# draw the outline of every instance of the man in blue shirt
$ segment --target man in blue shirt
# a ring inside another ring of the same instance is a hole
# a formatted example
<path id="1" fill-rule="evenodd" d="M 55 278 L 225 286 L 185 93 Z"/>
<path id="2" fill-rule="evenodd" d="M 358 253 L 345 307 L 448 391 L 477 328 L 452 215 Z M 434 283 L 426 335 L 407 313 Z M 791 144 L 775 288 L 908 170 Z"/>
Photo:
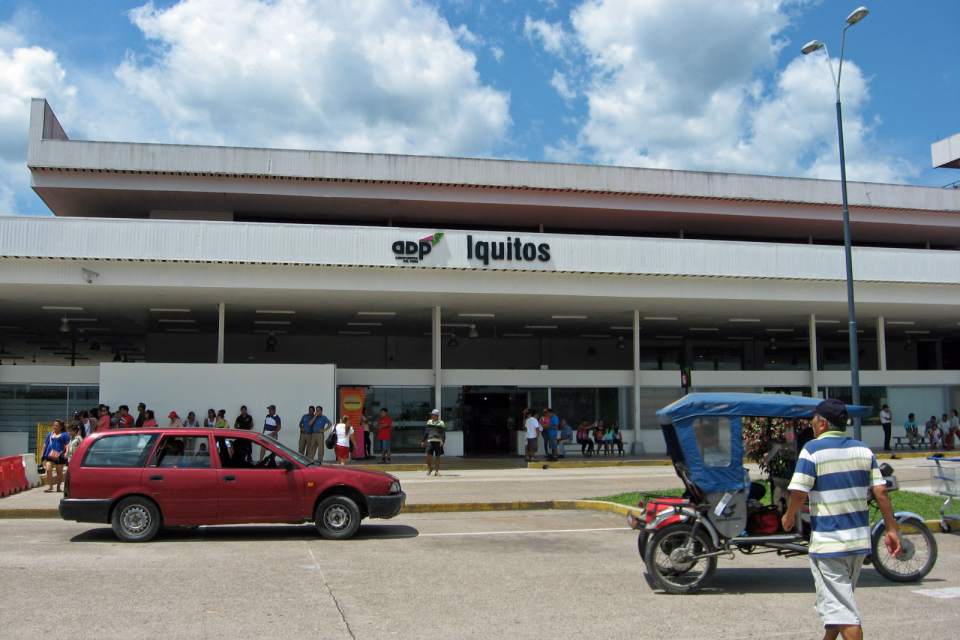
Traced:
<path id="1" fill-rule="evenodd" d="M 299 427 L 300 433 L 298 445 L 298 451 L 301 455 L 305 455 L 309 444 L 311 433 L 311 427 L 315 414 L 315 406 L 310 406 L 307 413 L 303 415 L 299 423 Z"/>
<path id="2" fill-rule="evenodd" d="M 558 458 L 559 418 L 554 413 L 552 408 L 545 409 L 546 433 L 548 460 L 555 462 Z"/>
<path id="3" fill-rule="evenodd" d="M 312 418 L 309 422 L 309 440 L 307 449 L 305 454 L 307 458 L 314 459 L 315 457 L 322 458 L 323 448 L 321 444 L 324 432 L 328 426 L 332 425 L 330 419 L 323 415 L 323 407 L 318 405 Z"/>
<path id="4" fill-rule="evenodd" d="M 812 421 L 815 439 L 805 444 L 800 454 L 793 477 L 788 488 L 791 492 L 788 507 L 781 520 L 785 531 L 793 530 L 797 513 L 809 496 L 811 533 L 809 555 L 817 592 L 816 608 L 825 629 L 824 640 L 835 640 L 839 635 L 845 640 L 862 640 L 861 620 L 854 596 L 854 591 L 865 556 L 871 552 L 871 532 L 868 500 L 871 490 L 886 524 L 885 545 L 894 558 L 900 553 L 899 526 L 894 516 L 886 485 L 872 451 L 864 443 L 847 437 L 844 432 L 849 417 L 844 402 L 829 398 L 818 405 Z"/>

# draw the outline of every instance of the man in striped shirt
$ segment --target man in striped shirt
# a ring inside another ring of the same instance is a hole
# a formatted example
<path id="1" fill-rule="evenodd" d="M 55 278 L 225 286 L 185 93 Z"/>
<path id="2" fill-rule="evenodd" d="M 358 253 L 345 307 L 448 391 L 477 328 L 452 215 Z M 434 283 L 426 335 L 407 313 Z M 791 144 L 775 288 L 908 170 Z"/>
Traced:
<path id="1" fill-rule="evenodd" d="M 809 548 L 810 563 L 817 590 L 816 608 L 825 628 L 824 640 L 833 640 L 840 636 L 845 640 L 862 640 L 861 620 L 854 596 L 854 591 L 864 559 L 871 549 L 870 517 L 868 504 L 869 492 L 873 492 L 886 524 L 885 544 L 893 557 L 900 553 L 899 528 L 875 456 L 864 443 L 847 437 L 845 433 L 848 416 L 845 404 L 835 399 L 828 399 L 819 404 L 812 421 L 815 439 L 807 443 L 800 454 L 794 475 L 788 488 L 791 492 L 788 508 L 782 519 L 784 529 L 789 532 L 794 528 L 796 515 L 809 496 L 812 533 Z"/>

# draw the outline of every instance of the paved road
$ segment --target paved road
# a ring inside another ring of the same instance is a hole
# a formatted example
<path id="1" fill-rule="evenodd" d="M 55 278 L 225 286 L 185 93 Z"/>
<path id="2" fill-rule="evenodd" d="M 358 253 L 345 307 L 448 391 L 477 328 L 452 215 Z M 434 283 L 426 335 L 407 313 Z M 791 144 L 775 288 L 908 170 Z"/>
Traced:
<path id="1" fill-rule="evenodd" d="M 297 638 L 541 638 L 594 637 L 617 638 L 812 638 L 820 635 L 807 559 L 760 556 L 723 560 L 711 588 L 696 596 L 671 596 L 651 590 L 636 552 L 636 534 L 625 529 L 622 518 L 598 512 L 524 512 L 412 514 L 362 527 L 357 539 L 345 542 L 321 541 L 310 526 L 205 527 L 194 532 L 164 532 L 155 542 L 139 545 L 117 543 L 108 528 L 49 520 L 0 520 L 0 574 L 4 580 L 0 609 L 0 636 L 25 639 L 55 634 L 73 638 Z M 920 585 L 896 585 L 865 569 L 858 592 L 868 638 L 955 638 L 960 620 L 960 536 L 937 534 L 941 557 L 933 573 Z M 914 592 L 953 588 L 955 597 L 941 600 Z"/>

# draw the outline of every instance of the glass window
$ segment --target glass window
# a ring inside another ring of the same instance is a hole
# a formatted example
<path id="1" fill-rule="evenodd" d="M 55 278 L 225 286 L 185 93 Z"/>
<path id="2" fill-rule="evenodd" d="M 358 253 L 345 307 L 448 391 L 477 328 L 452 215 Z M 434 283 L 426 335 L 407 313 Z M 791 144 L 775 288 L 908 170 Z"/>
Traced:
<path id="1" fill-rule="evenodd" d="M 151 461 L 150 466 L 160 468 L 192 468 L 207 469 L 211 467 L 208 436 L 165 436 L 162 441 Z"/>
<path id="2" fill-rule="evenodd" d="M 278 442 L 271 441 L 270 445 L 280 450 L 283 455 L 261 445 L 255 438 L 217 436 L 215 440 L 221 468 L 257 468 L 276 469 L 283 460 L 295 460 L 306 466 L 310 465 L 315 463 Z"/>
<path id="3" fill-rule="evenodd" d="M 149 456 L 157 439 L 159 434 L 120 434 L 101 437 L 91 445 L 86 454 L 82 463 L 82 467 L 107 467 L 111 468 L 142 467 Z"/>
<path id="4" fill-rule="evenodd" d="M 729 419 L 724 417 L 706 417 L 693 420 L 693 427 L 699 450 L 705 466 L 712 467 L 728 467 L 731 461 L 731 439 Z"/>

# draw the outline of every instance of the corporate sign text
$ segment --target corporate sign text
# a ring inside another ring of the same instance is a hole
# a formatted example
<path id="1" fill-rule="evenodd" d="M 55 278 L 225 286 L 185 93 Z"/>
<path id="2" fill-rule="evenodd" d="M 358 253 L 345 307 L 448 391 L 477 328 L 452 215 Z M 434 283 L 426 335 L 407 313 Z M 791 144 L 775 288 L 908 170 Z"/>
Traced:
<path id="1" fill-rule="evenodd" d="M 522 238 L 507 237 L 506 241 L 474 240 L 473 235 L 467 235 L 467 259 L 481 261 L 486 266 L 492 262 L 507 261 L 515 262 L 532 261 L 547 262 L 551 259 L 549 243 L 540 243 L 524 242 Z M 398 240 L 391 245 L 397 261 L 406 264 L 415 264 L 423 262 L 444 235 L 442 232 L 437 232 L 418 241 Z"/>

